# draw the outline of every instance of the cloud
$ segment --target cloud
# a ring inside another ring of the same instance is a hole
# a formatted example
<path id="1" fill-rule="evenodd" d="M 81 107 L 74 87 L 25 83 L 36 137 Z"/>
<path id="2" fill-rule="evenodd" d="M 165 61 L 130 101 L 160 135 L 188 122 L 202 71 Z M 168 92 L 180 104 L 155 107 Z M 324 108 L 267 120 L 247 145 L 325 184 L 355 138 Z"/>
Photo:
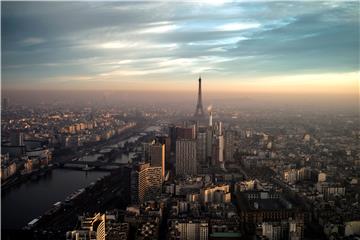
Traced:
<path id="1" fill-rule="evenodd" d="M 37 45 L 43 43 L 47 42 L 46 41 L 45 39 L 37 37 L 28 37 L 30 38 L 23 39 L 21 42 L 22 45 L 27 46 Z"/>
<path id="2" fill-rule="evenodd" d="M 248 39 L 249 38 L 239 36 L 241 37 L 236 37 L 224 38 L 216 40 L 209 40 L 193 42 L 191 42 L 187 45 L 194 46 L 199 46 L 203 45 L 205 46 L 222 45 L 230 45 L 240 42 L 238 41 L 243 41 Z"/>
<path id="3" fill-rule="evenodd" d="M 216 28 L 217 29 L 221 31 L 237 31 L 250 29 L 257 28 L 261 26 L 261 24 L 257 23 L 228 23 L 223 25 L 222 25 Z"/>
<path id="4" fill-rule="evenodd" d="M 124 42 L 118 41 L 116 42 L 107 42 L 96 45 L 96 47 L 106 49 L 113 49 L 130 48 L 136 47 L 139 45 L 135 42 Z"/>
<path id="5" fill-rule="evenodd" d="M 161 33 L 165 33 L 173 31 L 179 28 L 178 26 L 170 24 L 170 25 L 169 24 L 165 25 L 159 26 L 147 28 L 139 31 L 138 33 L 143 34 L 151 33 L 156 34 Z"/>
<path id="6" fill-rule="evenodd" d="M 4 2 L 2 6 L 3 82 L 10 84 L 15 80 L 22 82 L 24 87 L 37 83 L 39 79 L 54 79 L 50 81 L 56 86 L 57 76 L 96 76 L 96 79 L 107 78 L 115 78 L 119 81 L 136 81 L 153 78 L 159 81 L 173 81 L 173 79 L 188 79 L 192 74 L 205 71 L 211 73 L 211 77 L 225 79 L 237 79 L 244 81 L 262 77 L 317 74 L 352 72 L 358 69 L 359 35 L 358 8 L 360 3 L 338 2 L 331 4 L 324 2 L 243 2 L 221 1 L 219 5 L 212 5 L 212 1 L 171 3 L 161 2 L 74 2 L 70 3 L 54 2 Z"/>

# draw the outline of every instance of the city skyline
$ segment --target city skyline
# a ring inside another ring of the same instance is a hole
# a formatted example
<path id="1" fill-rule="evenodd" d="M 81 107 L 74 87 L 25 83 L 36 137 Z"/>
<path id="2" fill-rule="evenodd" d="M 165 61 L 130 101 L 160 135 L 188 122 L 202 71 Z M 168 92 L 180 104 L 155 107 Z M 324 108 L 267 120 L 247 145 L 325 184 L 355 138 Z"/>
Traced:
<path id="1" fill-rule="evenodd" d="M 162 1 L 28 1 L 1 1 L 2 80 L 1 87 L 1 238 L 9 240 L 84 240 L 146 240 L 150 239 L 183 240 L 257 239 L 278 240 L 360 240 L 360 185 L 359 50 L 359 1 L 234 1 L 228 0 Z"/>
<path id="2" fill-rule="evenodd" d="M 200 74 L 207 80 L 204 88 L 208 92 L 235 92 L 272 93 L 342 94 L 356 96 L 358 89 L 358 7 L 358 2 L 252 2 L 232 2 L 228 1 L 213 3 L 207 1 L 178 3 L 156 2 L 81 2 L 77 3 L 61 2 L 2 2 L 2 9 L 2 87 L 3 91 L 14 90 L 108 90 L 169 91 L 192 91 L 194 87 L 194 79 Z"/>

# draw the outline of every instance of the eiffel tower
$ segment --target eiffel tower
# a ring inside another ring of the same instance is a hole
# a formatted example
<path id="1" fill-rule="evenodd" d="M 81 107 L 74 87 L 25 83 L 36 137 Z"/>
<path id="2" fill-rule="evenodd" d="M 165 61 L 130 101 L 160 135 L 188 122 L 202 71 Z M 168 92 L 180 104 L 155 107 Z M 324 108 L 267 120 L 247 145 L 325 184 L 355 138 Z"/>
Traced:
<path id="1" fill-rule="evenodd" d="M 196 118 L 200 119 L 204 118 L 204 114 L 202 102 L 202 98 L 201 83 L 201 76 L 199 76 L 198 82 L 199 80 L 198 94 L 198 98 L 197 102 L 196 109 L 194 116 Z"/>

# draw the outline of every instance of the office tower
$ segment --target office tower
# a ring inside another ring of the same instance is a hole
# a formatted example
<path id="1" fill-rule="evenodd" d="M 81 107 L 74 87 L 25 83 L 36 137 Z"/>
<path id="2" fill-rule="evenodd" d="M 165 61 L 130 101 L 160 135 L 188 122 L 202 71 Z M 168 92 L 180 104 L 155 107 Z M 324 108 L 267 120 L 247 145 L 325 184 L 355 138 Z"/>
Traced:
<path id="1" fill-rule="evenodd" d="M 206 157 L 208 162 L 210 163 L 210 159 L 212 158 L 213 152 L 213 140 L 214 138 L 213 133 L 213 129 L 212 127 L 208 127 L 206 131 Z"/>
<path id="2" fill-rule="evenodd" d="M 149 161 L 151 165 L 151 167 L 161 167 L 162 176 L 164 179 L 165 175 L 165 144 L 159 143 L 154 143 L 150 145 L 149 150 Z"/>
<path id="3" fill-rule="evenodd" d="M 176 126 L 174 125 L 170 125 L 169 128 L 170 145 L 170 152 L 175 153 L 176 145 Z"/>
<path id="4" fill-rule="evenodd" d="M 86 240 L 84 239 L 91 240 L 105 240 L 106 233 L 105 230 L 105 223 L 106 219 L 105 214 L 102 214 L 98 213 L 93 217 L 80 217 L 80 223 L 81 221 L 80 229 L 67 232 L 66 235 L 66 240 Z"/>
<path id="5" fill-rule="evenodd" d="M 219 149 L 218 153 L 219 157 L 218 158 L 220 167 L 223 168 L 224 168 L 225 163 L 224 160 L 224 137 L 223 135 L 219 135 L 218 138 L 219 144 L 218 142 Z"/>
<path id="6" fill-rule="evenodd" d="M 153 200 L 161 194 L 162 182 L 162 171 L 161 167 L 151 167 L 149 163 L 140 163 L 135 166 L 131 172 L 131 201 L 134 203 L 142 203 L 149 200 Z"/>
<path id="7" fill-rule="evenodd" d="M 205 128 L 200 127 L 198 130 L 197 139 L 197 160 L 200 165 L 207 165 L 206 162 L 207 164 L 206 158 L 207 160 L 206 153 L 206 145 L 207 129 Z"/>
<path id="8" fill-rule="evenodd" d="M 198 90 L 198 96 L 196 108 L 194 116 L 196 118 L 199 120 L 203 119 L 204 117 L 204 113 L 202 103 L 202 96 L 201 83 L 202 79 L 201 81 L 201 75 L 198 80 L 199 81 Z"/>
<path id="9" fill-rule="evenodd" d="M 235 132 L 231 130 L 227 130 L 225 131 L 224 140 L 225 160 L 225 162 L 234 162 L 234 158 L 233 158 L 235 151 Z"/>
<path id="10" fill-rule="evenodd" d="M 196 138 L 196 127 L 195 125 L 187 127 L 183 127 L 172 125 L 169 128 L 170 146 L 170 151 L 173 153 L 177 152 L 176 151 L 176 141 L 179 139 L 192 139 L 192 140 Z"/>
<path id="11" fill-rule="evenodd" d="M 222 127 L 222 122 L 219 122 L 218 125 L 218 134 L 219 134 L 217 138 L 218 142 L 218 159 L 220 167 L 224 169 L 225 168 L 224 155 L 224 137 Z"/>
<path id="12" fill-rule="evenodd" d="M 219 164 L 219 154 L 220 148 L 219 143 L 219 139 L 217 135 L 216 135 L 212 137 L 213 143 L 212 141 L 211 150 L 212 150 L 211 157 L 211 166 L 215 166 Z"/>
<path id="13" fill-rule="evenodd" d="M 165 145 L 165 160 L 166 162 L 170 160 L 169 157 L 170 159 L 171 141 L 171 140 L 169 136 L 158 136 L 156 137 L 158 142 Z"/>
<path id="14" fill-rule="evenodd" d="M 206 160 L 208 164 L 208 165 L 212 165 L 213 147 L 214 130 L 213 126 L 212 117 L 212 107 L 210 106 L 208 107 L 209 115 L 209 124 L 206 130 Z"/>
<path id="15" fill-rule="evenodd" d="M 195 175 L 196 173 L 196 141 L 194 140 L 185 139 L 181 139 L 176 141 L 176 175 L 180 176 L 191 175 Z"/>
<path id="16" fill-rule="evenodd" d="M 143 149 L 143 155 L 142 157 L 145 162 L 150 162 L 150 149 L 151 145 L 155 144 L 155 140 L 152 140 L 149 142 L 142 143 Z"/>

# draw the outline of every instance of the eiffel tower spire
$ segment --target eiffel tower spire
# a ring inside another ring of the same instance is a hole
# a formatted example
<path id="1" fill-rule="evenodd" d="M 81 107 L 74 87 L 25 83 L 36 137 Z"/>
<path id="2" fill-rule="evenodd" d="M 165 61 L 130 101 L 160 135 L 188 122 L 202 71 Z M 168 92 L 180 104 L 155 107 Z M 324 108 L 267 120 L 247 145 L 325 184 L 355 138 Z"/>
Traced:
<path id="1" fill-rule="evenodd" d="M 201 75 L 199 75 L 199 80 L 198 78 L 199 83 L 198 92 L 198 97 L 197 101 L 196 110 L 194 116 L 195 117 L 199 118 L 203 118 L 204 116 L 204 114 L 202 102 L 202 96 L 201 83 L 202 79 L 201 81 Z"/>

